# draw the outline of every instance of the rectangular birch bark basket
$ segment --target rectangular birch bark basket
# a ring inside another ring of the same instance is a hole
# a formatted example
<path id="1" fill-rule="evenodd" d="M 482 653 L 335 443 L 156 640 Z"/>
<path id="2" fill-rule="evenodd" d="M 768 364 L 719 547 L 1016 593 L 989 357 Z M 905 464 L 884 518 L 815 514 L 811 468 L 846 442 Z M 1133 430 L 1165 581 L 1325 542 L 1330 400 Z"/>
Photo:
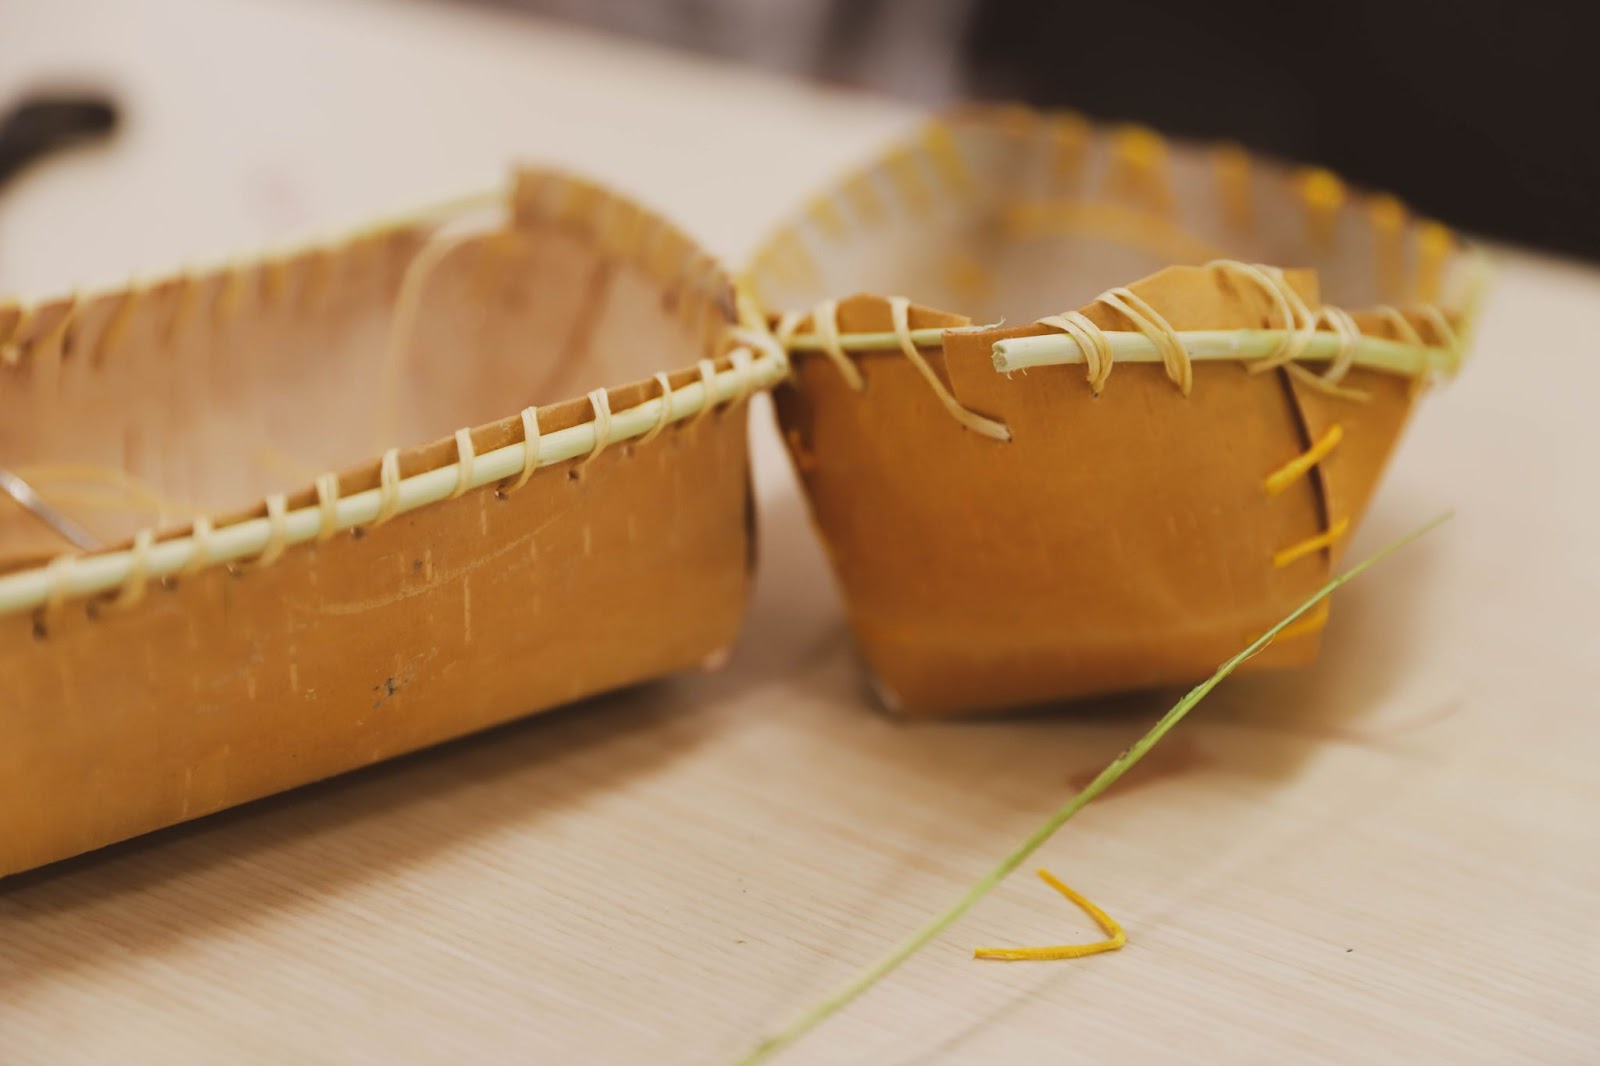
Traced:
<path id="1" fill-rule="evenodd" d="M 329 244 L 92 296 L 0 307 L 0 465 L 36 496 L 31 509 L 0 495 L 0 875 L 25 869 L 561 704 L 718 660 L 735 637 L 746 597 L 753 537 L 744 400 L 785 373 L 780 352 L 731 345 L 735 298 L 726 272 L 664 220 L 579 178 L 529 170 L 498 199 L 426 213 Z M 73 550 L 62 530 L 105 547 Z"/>

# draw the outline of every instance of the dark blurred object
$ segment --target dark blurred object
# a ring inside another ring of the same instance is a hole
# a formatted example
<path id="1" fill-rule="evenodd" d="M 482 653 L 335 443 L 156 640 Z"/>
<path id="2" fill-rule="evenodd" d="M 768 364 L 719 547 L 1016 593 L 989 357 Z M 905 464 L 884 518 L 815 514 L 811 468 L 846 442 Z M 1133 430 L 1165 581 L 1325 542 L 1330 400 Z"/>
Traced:
<path id="1" fill-rule="evenodd" d="M 1453 226 L 1600 259 L 1600 139 L 1593 135 L 1594 114 L 1600 103 L 1600 66 L 1595 55 L 1600 7 L 1587 3 L 1409 0 L 1368 0 L 1311 6 L 1259 0 L 1122 0 L 1112 4 L 987 0 L 974 13 L 968 36 L 972 85 L 980 95 L 1075 107 L 1097 117 L 1136 120 L 1172 133 L 1233 140 L 1291 159 L 1319 163 L 1360 184 L 1386 189 Z"/>
<path id="2" fill-rule="evenodd" d="M 1359 0 L 1311 5 L 1269 0 L 1117 0 L 1113 3 L 1002 0 L 485 0 L 832 81 L 940 104 L 962 96 L 1070 107 L 1099 118 L 1142 122 L 1172 134 L 1231 140 L 1290 159 L 1326 166 L 1360 184 L 1395 192 L 1418 209 L 1458 227 L 1600 259 L 1600 141 L 1591 130 L 1600 104 L 1600 4 L 1482 0 Z"/>
<path id="3" fill-rule="evenodd" d="M 68 96 L 42 96 L 26 100 L 14 107 L 0 124 L 0 185 L 5 184 L 27 165 L 59 149 L 109 136 L 117 124 L 117 112 L 111 101 L 95 94 Z"/>
<path id="4" fill-rule="evenodd" d="M 977 0 L 475 0 L 490 6 L 526 11 L 790 73 L 923 100 L 945 101 L 962 92 L 962 34 Z"/>

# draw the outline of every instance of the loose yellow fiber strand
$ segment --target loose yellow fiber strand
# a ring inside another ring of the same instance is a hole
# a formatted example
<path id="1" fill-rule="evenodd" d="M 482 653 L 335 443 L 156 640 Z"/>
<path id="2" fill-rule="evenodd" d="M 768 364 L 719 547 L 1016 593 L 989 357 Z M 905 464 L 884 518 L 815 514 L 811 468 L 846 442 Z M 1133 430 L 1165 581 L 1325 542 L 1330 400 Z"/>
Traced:
<path id="1" fill-rule="evenodd" d="M 1046 883 L 1088 915 L 1107 935 L 1107 939 L 1085 944 L 1016 948 L 976 948 L 973 957 L 981 959 L 1007 961 L 1058 960 L 1080 958 L 1120 950 L 1127 942 L 1126 934 L 1116 921 L 1091 901 L 1058 879 L 1047 870 L 1042 868 L 1035 872 Z"/>
<path id="2" fill-rule="evenodd" d="M 757 1066 L 770 1060 L 865 993 L 954 924 L 1011 873 L 1042 847 L 1061 827 L 1133 767 L 1224 679 L 1337 590 L 1382 560 L 1432 531 L 1452 516 L 1448 512 L 1389 545 L 1327 582 L 1314 594 L 1179 700 L 1148 732 L 1113 760 L 1093 781 L 1050 815 L 1023 843 L 986 874 L 954 904 L 883 959 L 860 973 L 827 999 L 805 1012 L 790 1024 L 768 1036 L 737 1061 L 739 1066 Z"/>

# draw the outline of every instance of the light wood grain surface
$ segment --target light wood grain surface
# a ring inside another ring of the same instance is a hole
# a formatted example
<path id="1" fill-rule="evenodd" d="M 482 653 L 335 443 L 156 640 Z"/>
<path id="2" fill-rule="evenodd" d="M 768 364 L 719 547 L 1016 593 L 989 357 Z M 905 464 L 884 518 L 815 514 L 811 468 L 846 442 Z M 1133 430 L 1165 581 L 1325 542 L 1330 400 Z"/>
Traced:
<path id="1" fill-rule="evenodd" d="M 728 670 L 608 698 L 0 883 L 0 1063 L 718 1063 L 871 960 L 952 897 L 1144 726 L 1167 699 L 1159 695 L 1005 721 L 907 726 L 882 717 L 864 694 L 839 606 L 762 408 L 755 428 L 763 562 L 745 636 Z M 1473 365 L 1425 405 L 1350 558 L 1451 506 L 1458 520 L 1340 596 L 1319 667 L 1228 684 L 1137 775 L 1047 846 L 1042 860 L 1121 919 L 1131 940 L 1123 953 L 1056 965 L 974 963 L 973 945 L 1092 939 L 1093 926 L 1031 878 L 1018 876 L 926 953 L 784 1060 L 798 1064 L 1114 1062 L 1600 1062 L 1600 525 L 1593 466 L 1600 440 L 1600 271 L 1506 252 Z M 45 75 L 98 74 L 118 85 L 131 114 L 119 143 L 40 168 L 0 202 L 0 289 L 42 292 L 221 255 L 492 182 L 510 158 L 552 159 L 599 175 L 661 207 L 734 262 L 800 197 L 914 119 L 904 107 L 804 87 L 481 12 L 348 0 L 60 0 L 0 9 L 0 97 Z"/>

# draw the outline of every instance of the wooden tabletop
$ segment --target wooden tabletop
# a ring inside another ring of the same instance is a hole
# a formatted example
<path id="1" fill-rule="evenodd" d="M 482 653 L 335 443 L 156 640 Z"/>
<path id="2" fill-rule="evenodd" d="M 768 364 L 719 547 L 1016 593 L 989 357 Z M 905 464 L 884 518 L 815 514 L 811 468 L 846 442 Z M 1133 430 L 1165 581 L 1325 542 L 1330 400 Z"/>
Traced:
<path id="1" fill-rule="evenodd" d="M 954 897 L 1150 721 L 1169 695 L 1001 721 L 906 726 L 883 716 L 865 694 L 835 593 L 762 405 L 754 413 L 763 561 L 745 635 L 728 669 L 606 698 L 0 883 L 0 1063 L 720 1063 L 876 957 Z M 1426 402 L 1350 558 L 1451 507 L 1457 520 L 1342 593 L 1317 668 L 1228 683 L 1133 777 L 1047 845 L 1041 861 L 1119 918 L 1131 941 L 1124 952 L 1066 963 L 976 963 L 972 946 L 1094 939 L 1088 920 L 1020 873 L 941 940 L 782 1061 L 803 1064 L 1114 1062 L 1600 1062 L 1600 481 L 1600 271 L 1507 251 L 1468 372 Z M 0 10 L 0 98 L 44 76 L 94 75 L 116 85 L 130 118 L 116 145 L 61 159 L 26 176 L 0 202 L 0 289 L 45 292 L 236 252 L 496 182 L 511 159 L 557 160 L 643 196 L 736 263 L 778 216 L 915 119 L 910 110 L 476 10 L 359 0 L 56 0 Z"/>

